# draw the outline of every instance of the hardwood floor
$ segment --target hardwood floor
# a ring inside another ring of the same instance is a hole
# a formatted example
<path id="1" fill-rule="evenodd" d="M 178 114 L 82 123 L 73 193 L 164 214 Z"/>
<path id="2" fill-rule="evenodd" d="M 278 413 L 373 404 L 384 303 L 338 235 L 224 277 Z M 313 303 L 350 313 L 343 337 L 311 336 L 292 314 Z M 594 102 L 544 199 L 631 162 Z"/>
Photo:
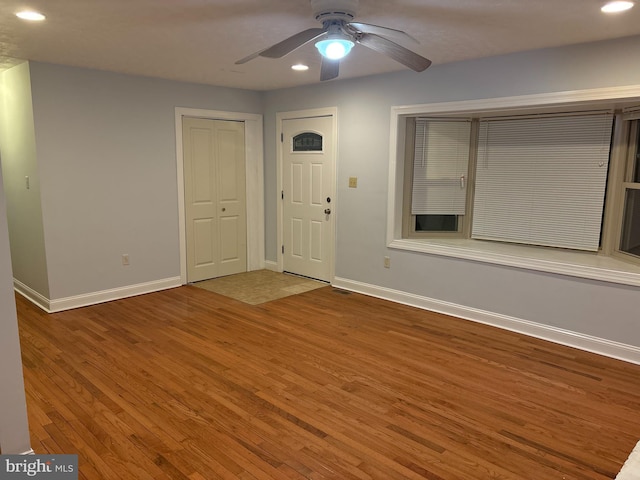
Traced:
<path id="1" fill-rule="evenodd" d="M 613 479 L 640 436 L 640 367 L 489 327 L 327 287 L 254 307 L 194 287 L 181 288 L 51 315 L 45 314 L 21 298 L 17 297 L 32 443 L 35 453 L 78 453 L 81 479 L 430 479 L 537 479 Z"/>

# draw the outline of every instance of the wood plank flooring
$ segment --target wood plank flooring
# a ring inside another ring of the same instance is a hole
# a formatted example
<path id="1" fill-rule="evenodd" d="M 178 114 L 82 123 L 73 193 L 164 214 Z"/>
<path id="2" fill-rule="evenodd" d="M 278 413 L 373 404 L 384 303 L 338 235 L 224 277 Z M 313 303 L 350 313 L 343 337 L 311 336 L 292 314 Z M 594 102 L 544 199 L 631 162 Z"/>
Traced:
<path id="1" fill-rule="evenodd" d="M 81 479 L 232 479 L 251 480 L 284 479 L 416 479 L 591 480 L 613 479 L 640 436 L 640 367 L 485 326 L 327 287 L 254 307 L 190 286 L 51 315 L 45 314 L 21 298 L 17 297 L 32 445 L 36 453 L 78 453 Z"/>

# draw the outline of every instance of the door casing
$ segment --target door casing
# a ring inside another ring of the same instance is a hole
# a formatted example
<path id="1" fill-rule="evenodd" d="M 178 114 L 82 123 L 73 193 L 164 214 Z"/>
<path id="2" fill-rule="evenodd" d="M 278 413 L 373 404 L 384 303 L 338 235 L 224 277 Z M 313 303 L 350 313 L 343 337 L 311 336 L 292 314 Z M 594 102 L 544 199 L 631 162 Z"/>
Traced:
<path id="1" fill-rule="evenodd" d="M 185 212 L 184 167 L 182 124 L 182 117 L 193 117 L 217 120 L 226 120 L 243 121 L 245 126 L 246 195 L 247 215 L 247 267 L 249 271 L 262 269 L 265 265 L 264 260 L 265 256 L 264 243 L 265 234 L 264 213 L 264 177 L 263 154 L 263 115 L 243 113 L 175 107 L 177 182 L 180 258 L 180 275 L 183 286 L 187 283 L 186 224 Z"/>
<path id="2" fill-rule="evenodd" d="M 337 130 L 337 107 L 327 107 L 323 108 L 285 112 L 279 112 L 276 114 L 277 136 L 276 140 L 277 150 L 277 193 L 278 197 L 277 220 L 277 268 L 281 273 L 284 269 L 284 258 L 281 248 L 283 244 L 283 230 L 284 220 L 283 203 L 280 196 L 283 189 L 283 143 L 281 140 L 283 133 L 283 120 L 296 119 L 330 116 L 332 118 L 333 140 L 333 145 L 331 145 L 333 162 L 332 168 L 334 181 L 331 186 L 332 210 L 331 219 L 333 226 L 334 237 L 332 241 L 332 247 L 330 271 L 331 284 L 335 276 L 335 262 L 337 231 L 337 220 L 338 206 L 336 191 L 338 139 Z"/>
<path id="3" fill-rule="evenodd" d="M 247 271 L 246 253 L 246 157 L 244 147 L 244 122 L 183 117 L 183 145 L 185 149 L 185 204 L 187 251 L 187 279 L 190 283 Z"/>

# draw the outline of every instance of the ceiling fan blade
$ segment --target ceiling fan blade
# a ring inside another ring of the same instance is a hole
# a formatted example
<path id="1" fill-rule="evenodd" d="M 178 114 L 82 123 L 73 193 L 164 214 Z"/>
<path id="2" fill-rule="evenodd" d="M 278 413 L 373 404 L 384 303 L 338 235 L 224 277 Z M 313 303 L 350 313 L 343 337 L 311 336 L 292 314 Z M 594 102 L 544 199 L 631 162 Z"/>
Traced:
<path id="1" fill-rule="evenodd" d="M 298 33 L 264 50 L 257 55 L 270 58 L 280 58 L 316 38 L 326 33 L 326 31 L 322 28 L 312 28 Z"/>
<path id="2" fill-rule="evenodd" d="M 238 65 L 246 63 L 251 60 L 258 57 L 262 52 L 264 50 L 260 50 L 260 51 L 253 53 L 235 62 L 236 65 Z"/>
<path id="3" fill-rule="evenodd" d="M 431 61 L 415 53 L 410 50 L 387 39 L 374 34 L 362 33 L 357 39 L 358 43 L 373 50 L 386 55 L 404 65 L 418 72 L 423 71 L 431 65 Z"/>
<path id="4" fill-rule="evenodd" d="M 340 60 L 330 60 L 323 57 L 322 59 L 320 80 L 323 81 L 330 80 L 338 77 L 339 73 L 339 68 Z"/>
<path id="5" fill-rule="evenodd" d="M 357 22 L 350 22 L 348 25 L 354 28 L 359 32 L 378 35 L 380 36 L 387 37 L 400 41 L 410 41 L 414 43 L 420 43 L 415 38 L 403 31 L 386 27 Z"/>

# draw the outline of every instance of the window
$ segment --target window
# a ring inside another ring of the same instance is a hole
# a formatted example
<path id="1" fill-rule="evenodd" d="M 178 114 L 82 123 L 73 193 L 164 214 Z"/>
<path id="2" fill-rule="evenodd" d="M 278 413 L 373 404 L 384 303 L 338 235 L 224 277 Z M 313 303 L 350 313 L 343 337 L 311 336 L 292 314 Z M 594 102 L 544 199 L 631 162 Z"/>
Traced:
<path id="1" fill-rule="evenodd" d="M 472 238 L 593 251 L 597 251 L 599 246 L 609 158 L 613 117 L 610 113 L 564 114 L 485 120 L 480 121 Z"/>
<path id="2" fill-rule="evenodd" d="M 292 148 L 294 152 L 305 151 L 303 152 L 318 151 L 323 151 L 323 140 L 322 136 L 316 133 L 312 132 L 303 132 L 293 137 L 293 144 Z"/>
<path id="3" fill-rule="evenodd" d="M 516 116 L 470 119 L 408 119 L 414 142 L 408 170 L 411 186 L 410 209 L 406 209 L 408 227 L 405 233 L 408 238 L 430 237 L 443 232 L 455 232 L 464 237 L 524 244 L 597 251 L 599 246 L 610 150 L 613 116 L 610 112 L 560 113 L 550 115 Z M 467 202 L 470 157 L 476 161 L 471 164 L 475 186 L 473 197 Z M 473 217 L 471 235 L 465 228 L 471 213 Z"/>
<path id="4" fill-rule="evenodd" d="M 387 236 L 387 247 L 640 286 L 640 107 L 633 110 L 624 107 L 640 103 L 639 85 L 617 89 L 601 89 L 503 98 L 392 107 Z M 440 165 L 442 157 L 453 164 Z M 455 128 L 466 125 L 464 134 Z M 457 191 L 453 194 L 454 178 Z"/>
<path id="5" fill-rule="evenodd" d="M 468 173 L 471 133 L 471 121 L 454 119 L 431 119 L 419 118 L 410 120 L 410 129 L 414 132 L 412 154 L 412 161 L 408 163 L 410 170 L 407 177 L 411 179 L 410 217 L 407 223 L 407 230 L 412 235 L 421 232 L 436 232 L 441 233 L 462 232 L 466 210 Z"/>
<path id="6" fill-rule="evenodd" d="M 624 198 L 622 216 L 622 228 L 619 248 L 621 252 L 635 256 L 640 257 L 640 127 L 638 119 L 633 119 L 630 124 L 628 146 L 626 160 L 625 177 L 623 182 Z"/>

